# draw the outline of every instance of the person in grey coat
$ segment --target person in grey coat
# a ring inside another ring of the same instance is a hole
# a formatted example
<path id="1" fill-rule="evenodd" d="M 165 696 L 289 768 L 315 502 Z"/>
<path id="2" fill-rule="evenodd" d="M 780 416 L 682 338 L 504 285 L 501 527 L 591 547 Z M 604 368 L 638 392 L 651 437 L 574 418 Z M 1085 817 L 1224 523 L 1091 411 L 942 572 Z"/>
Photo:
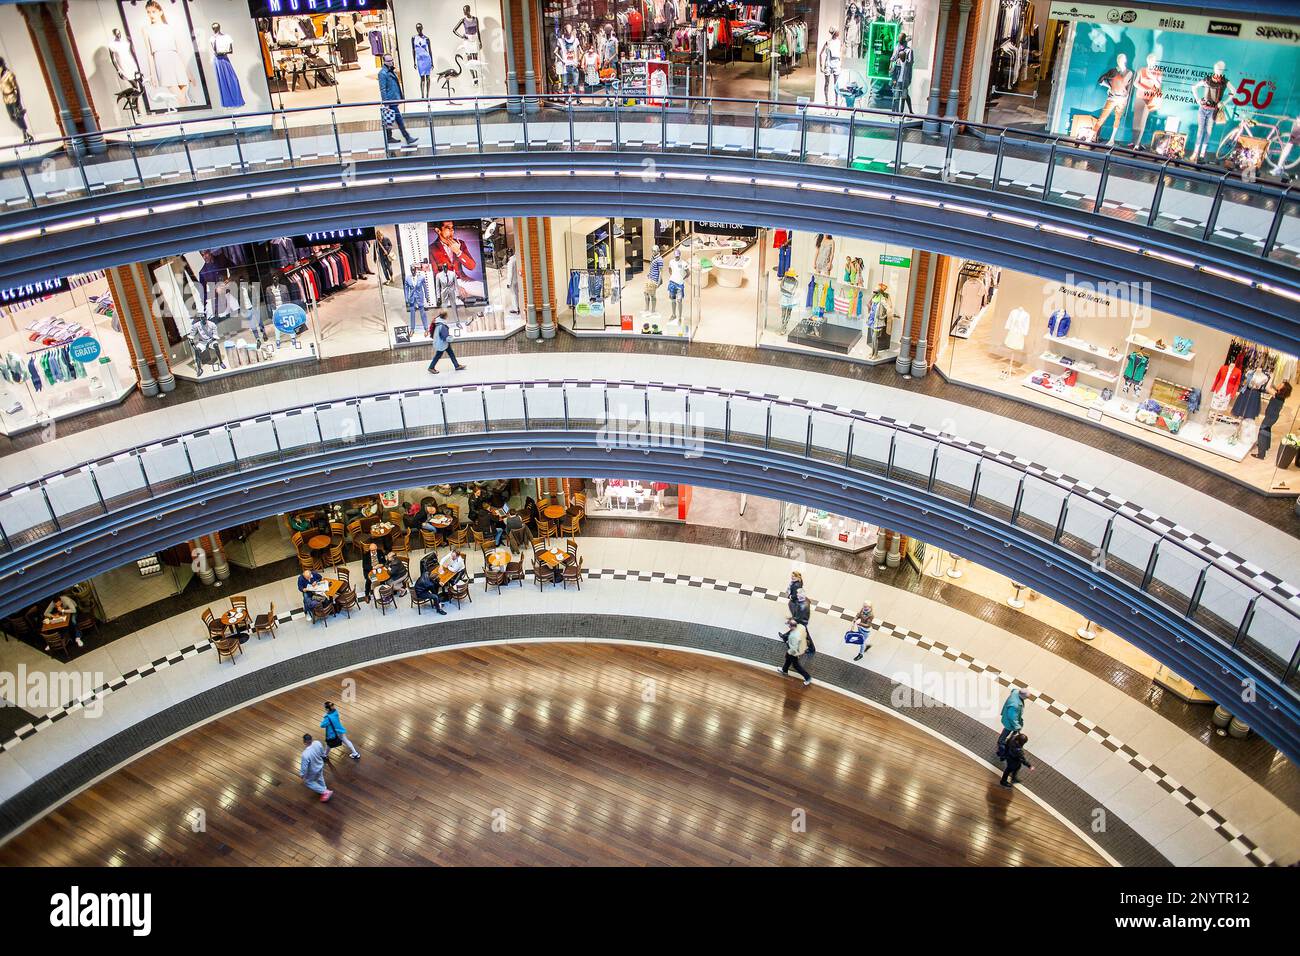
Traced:
<path id="1" fill-rule="evenodd" d="M 304 784 L 310 789 L 320 795 L 320 802 L 326 802 L 332 797 L 333 791 L 327 788 L 324 777 L 324 767 L 327 756 L 323 743 L 314 740 L 310 734 L 303 734 L 303 740 L 305 747 L 301 756 L 300 771 Z"/>
<path id="2" fill-rule="evenodd" d="M 779 635 L 785 643 L 785 657 L 783 665 L 778 669 L 782 676 L 789 676 L 789 670 L 792 666 L 803 678 L 803 686 L 809 686 L 812 682 L 812 678 L 801 662 L 801 658 L 807 653 L 810 647 L 810 642 L 806 626 L 792 618 L 787 621 L 787 630 Z"/>

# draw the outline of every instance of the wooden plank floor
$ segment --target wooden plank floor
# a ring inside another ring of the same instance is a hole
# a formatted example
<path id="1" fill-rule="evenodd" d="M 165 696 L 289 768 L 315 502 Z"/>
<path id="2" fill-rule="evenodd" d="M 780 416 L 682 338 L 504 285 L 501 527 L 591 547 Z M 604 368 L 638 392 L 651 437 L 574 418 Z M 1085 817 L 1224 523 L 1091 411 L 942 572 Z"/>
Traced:
<path id="1" fill-rule="evenodd" d="M 396 661 L 353 672 L 357 699 L 342 706 L 345 722 L 364 759 L 353 763 L 338 749 L 326 777 L 336 796 L 323 806 L 296 775 L 302 732 L 317 732 L 321 701 L 342 699 L 342 678 L 331 678 L 272 698 L 190 732 L 101 781 L 0 848 L 2 865 L 672 864 L 1101 865 L 1103 861 L 1062 824 L 1026 796 L 1001 790 L 995 776 L 929 735 L 838 694 L 758 669 L 682 652 L 594 645 L 537 645 L 461 650 Z M 804 833 L 792 827 L 797 810 L 807 819 Z M 193 831 L 196 809 L 206 817 L 206 829 Z"/>

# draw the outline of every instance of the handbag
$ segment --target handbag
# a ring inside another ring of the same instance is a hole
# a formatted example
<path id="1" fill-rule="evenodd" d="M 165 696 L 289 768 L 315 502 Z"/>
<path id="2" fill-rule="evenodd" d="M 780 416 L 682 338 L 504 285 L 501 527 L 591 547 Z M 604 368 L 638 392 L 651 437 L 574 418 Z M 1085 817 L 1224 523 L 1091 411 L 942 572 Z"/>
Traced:
<path id="1" fill-rule="evenodd" d="M 342 737 L 327 733 L 325 741 L 327 748 L 333 748 L 343 746 Z M 332 731 L 334 724 L 331 722 L 330 726 Z"/>
<path id="2" fill-rule="evenodd" d="M 846 644 L 853 644 L 861 646 L 865 643 L 865 636 L 861 631 L 855 630 L 850 630 L 844 634 L 844 640 Z"/>

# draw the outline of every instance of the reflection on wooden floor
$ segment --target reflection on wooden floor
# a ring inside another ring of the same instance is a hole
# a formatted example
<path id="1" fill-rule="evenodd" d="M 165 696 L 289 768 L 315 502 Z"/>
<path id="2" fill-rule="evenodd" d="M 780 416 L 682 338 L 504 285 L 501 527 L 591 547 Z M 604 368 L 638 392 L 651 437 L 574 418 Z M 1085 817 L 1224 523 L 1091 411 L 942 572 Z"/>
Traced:
<path id="1" fill-rule="evenodd" d="M 1100 857 L 1025 794 L 1003 791 L 992 774 L 924 732 L 842 696 L 758 669 L 691 654 L 640 648 L 555 644 L 461 650 L 396 661 L 353 672 L 356 700 L 347 703 L 341 677 L 316 682 L 217 720 L 166 745 L 98 783 L 0 849 L 2 865 L 690 864 L 1101 865 Z M 364 759 L 353 763 L 338 749 L 326 776 L 336 796 L 323 806 L 296 776 L 301 733 L 317 731 L 322 700 L 335 700 Z"/>

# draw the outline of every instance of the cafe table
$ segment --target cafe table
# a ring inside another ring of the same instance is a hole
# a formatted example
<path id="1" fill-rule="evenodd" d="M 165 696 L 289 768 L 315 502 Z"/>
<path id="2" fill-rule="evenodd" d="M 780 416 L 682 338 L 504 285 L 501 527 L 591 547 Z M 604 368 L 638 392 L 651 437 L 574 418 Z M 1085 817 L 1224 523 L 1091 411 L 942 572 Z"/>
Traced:
<path id="1" fill-rule="evenodd" d="M 556 504 L 545 506 L 542 510 L 543 516 L 550 520 L 557 520 L 565 516 L 566 510 L 564 506 Z"/>
<path id="2" fill-rule="evenodd" d="M 235 629 L 241 644 L 247 641 L 249 637 L 250 616 L 246 610 L 232 607 L 221 615 L 220 620 L 225 627 Z"/>
<path id="3" fill-rule="evenodd" d="M 552 569 L 556 569 L 561 567 L 568 561 L 568 556 L 566 552 L 553 548 L 540 551 L 538 556 L 542 562 Z"/>
<path id="4" fill-rule="evenodd" d="M 307 540 L 307 547 L 314 552 L 324 551 L 328 549 L 332 541 L 331 536 L 327 534 L 317 534 Z"/>
<path id="5" fill-rule="evenodd" d="M 392 523 L 386 522 L 378 522 L 371 526 L 369 533 L 370 539 L 380 544 L 386 549 L 396 528 Z"/>
<path id="6" fill-rule="evenodd" d="M 496 548 L 486 553 L 486 559 L 488 567 L 497 570 L 504 570 L 508 565 L 513 554 L 507 549 L 503 548 Z"/>

